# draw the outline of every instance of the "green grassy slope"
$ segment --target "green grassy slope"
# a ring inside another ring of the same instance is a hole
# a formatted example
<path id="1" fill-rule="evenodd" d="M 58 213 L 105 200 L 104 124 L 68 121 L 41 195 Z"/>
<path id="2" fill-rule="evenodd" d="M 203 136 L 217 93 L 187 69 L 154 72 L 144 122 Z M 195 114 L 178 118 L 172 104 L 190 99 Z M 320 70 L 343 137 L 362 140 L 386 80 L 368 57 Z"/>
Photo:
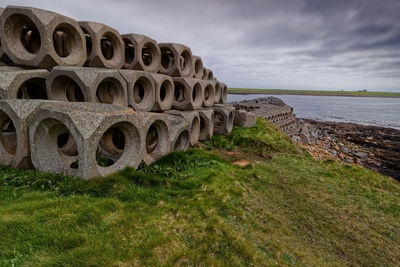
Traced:
<path id="1" fill-rule="evenodd" d="M 228 88 L 228 93 L 247 93 L 252 94 L 250 93 L 257 94 L 285 94 L 306 95 L 341 96 L 358 96 L 381 97 L 400 97 L 400 93 L 396 92 L 378 92 L 366 91 L 368 92 L 360 91 L 334 91 L 312 90 L 299 90 L 277 89 L 256 89 L 234 88 Z"/>
<path id="2" fill-rule="evenodd" d="M 172 265 L 271 265 L 295 266 L 302 265 L 379 265 L 394 266 L 400 264 L 400 183 L 368 170 L 331 161 L 315 162 L 307 153 L 293 146 L 285 136 L 271 124 L 259 120 L 254 129 L 235 128 L 231 135 L 217 136 L 199 147 L 184 153 L 172 153 L 150 167 L 144 167 L 137 171 L 127 169 L 110 177 L 86 182 L 67 177 L 0 167 L 0 266 L 93 266 Z M 252 164 L 243 168 L 231 164 L 232 161 L 248 159 Z"/>

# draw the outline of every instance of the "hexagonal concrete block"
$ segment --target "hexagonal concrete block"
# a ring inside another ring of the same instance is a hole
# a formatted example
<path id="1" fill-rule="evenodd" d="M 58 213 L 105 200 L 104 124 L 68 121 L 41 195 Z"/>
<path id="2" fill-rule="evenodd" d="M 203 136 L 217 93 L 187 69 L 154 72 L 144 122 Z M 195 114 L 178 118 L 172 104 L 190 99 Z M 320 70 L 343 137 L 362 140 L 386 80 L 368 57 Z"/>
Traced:
<path id="1" fill-rule="evenodd" d="M 59 14 L 45 10 L 27 7 L 8 6 L 3 12 L 0 17 L 0 35 L 1 43 L 5 53 L 11 60 L 15 64 L 26 66 L 31 66 L 41 68 L 49 68 L 60 65 L 67 66 L 82 66 L 86 60 L 86 45 L 83 33 L 78 24 L 75 20 Z"/>
<path id="2" fill-rule="evenodd" d="M 196 111 L 198 111 L 200 120 L 200 128 L 199 139 L 200 141 L 204 141 L 209 139 L 213 136 L 214 130 L 214 110 L 212 109 L 200 109 Z"/>
<path id="3" fill-rule="evenodd" d="M 234 125 L 238 126 L 251 128 L 255 126 L 256 124 L 256 117 L 254 113 L 248 112 L 244 110 L 235 110 L 234 123 Z"/>
<path id="4" fill-rule="evenodd" d="M 132 109 L 119 107 L 112 105 L 88 103 L 77 103 L 50 101 L 41 105 L 29 129 L 32 162 L 36 169 L 40 171 L 76 176 L 85 179 L 108 175 L 129 166 L 137 168 L 143 159 L 144 141 L 142 127 L 136 113 Z"/>
<path id="5" fill-rule="evenodd" d="M 223 104 L 227 103 L 227 93 L 228 95 L 227 85 L 224 83 L 220 83 L 221 91 L 220 103 L 224 103 Z"/>
<path id="6" fill-rule="evenodd" d="M 213 71 L 211 69 L 205 68 L 203 76 L 204 81 L 205 80 L 214 80 L 214 78 Z"/>
<path id="7" fill-rule="evenodd" d="M 199 109 L 202 105 L 204 101 L 204 93 L 203 84 L 202 80 L 191 78 L 183 78 L 173 77 L 174 87 L 174 100 L 173 109 L 184 110 L 192 110 Z"/>
<path id="8" fill-rule="evenodd" d="M 213 85 L 215 90 L 214 97 L 214 103 L 216 104 L 220 104 L 221 102 L 222 95 L 222 91 L 221 84 L 217 81 L 211 80 L 209 80 L 207 81 Z"/>
<path id="9" fill-rule="evenodd" d="M 150 73 L 150 74 L 153 78 L 155 82 L 155 102 L 151 110 L 154 111 L 162 111 L 171 109 L 174 102 L 174 84 L 172 79 L 170 76 L 159 74 L 154 73 Z"/>
<path id="10" fill-rule="evenodd" d="M 137 111 L 150 111 L 154 105 L 155 101 L 155 81 L 150 73 L 141 71 L 129 70 L 120 70 L 121 75 L 126 81 L 128 85 L 128 102 L 129 106 L 133 107 Z"/>
<path id="11" fill-rule="evenodd" d="M 148 72 L 152 72 L 156 73 L 159 71 L 161 62 L 161 52 L 157 42 L 153 39 L 144 35 L 131 33 L 122 35 L 123 40 L 125 45 L 125 63 L 123 67 L 126 69 L 135 70 L 142 70 Z"/>
<path id="12" fill-rule="evenodd" d="M 218 104 L 213 106 L 214 114 L 214 133 L 219 134 L 224 134 L 229 133 L 232 131 L 233 125 L 235 108 L 227 105 Z"/>
<path id="13" fill-rule="evenodd" d="M 49 99 L 54 100 L 72 102 L 86 102 L 112 104 L 127 108 L 128 104 L 127 83 L 118 70 L 99 68 L 77 67 L 56 67 L 53 68 L 47 81 L 47 92 Z"/>
<path id="14" fill-rule="evenodd" d="M 194 66 L 194 73 L 193 77 L 198 79 L 202 79 L 203 77 L 203 73 L 204 69 L 203 64 L 201 57 L 197 56 L 193 56 Z"/>
<path id="15" fill-rule="evenodd" d="M 49 72 L 44 69 L 37 69 L 31 70 L 18 67 L 10 66 L 2 66 L 0 69 L 0 98 L 5 99 L 48 99 L 46 88 L 46 80 L 49 76 Z"/>
<path id="16" fill-rule="evenodd" d="M 26 169 L 33 168 L 31 161 L 28 126 L 31 120 L 34 118 L 37 111 L 40 106 L 44 101 L 42 100 L 30 100 L 8 99 L 0 100 L 0 165 L 9 165 L 13 167 Z"/>
<path id="17" fill-rule="evenodd" d="M 165 111 L 165 113 L 181 117 L 188 121 L 190 124 L 190 145 L 193 146 L 198 143 L 199 139 L 200 131 L 200 119 L 199 112 L 195 111 L 186 111 L 172 110 L 168 110 L 170 111 Z"/>
<path id="18" fill-rule="evenodd" d="M 0 38 L 0 61 L 3 62 L 9 62 L 11 61 L 5 53 L 3 47 L 1 43 L 1 35 Z M 4 9 L 2 8 L 0 8 L 0 17 Z"/>
<path id="19" fill-rule="evenodd" d="M 175 77 L 187 77 L 192 78 L 194 73 L 194 69 L 193 58 L 190 48 L 186 46 L 181 44 L 171 43 L 160 43 L 159 45 L 161 52 L 161 58 L 160 73 Z"/>
<path id="20" fill-rule="evenodd" d="M 206 80 L 204 80 L 202 81 L 203 87 L 203 94 L 204 98 L 203 105 L 205 107 L 210 107 L 214 105 L 215 101 L 215 82 Z"/>
<path id="21" fill-rule="evenodd" d="M 79 24 L 83 32 L 86 39 L 87 56 L 87 60 L 85 63 L 86 66 L 93 67 L 100 67 L 118 69 L 122 68 L 125 62 L 125 48 L 123 40 L 118 31 L 106 25 L 100 23 L 88 21 L 80 21 Z"/>

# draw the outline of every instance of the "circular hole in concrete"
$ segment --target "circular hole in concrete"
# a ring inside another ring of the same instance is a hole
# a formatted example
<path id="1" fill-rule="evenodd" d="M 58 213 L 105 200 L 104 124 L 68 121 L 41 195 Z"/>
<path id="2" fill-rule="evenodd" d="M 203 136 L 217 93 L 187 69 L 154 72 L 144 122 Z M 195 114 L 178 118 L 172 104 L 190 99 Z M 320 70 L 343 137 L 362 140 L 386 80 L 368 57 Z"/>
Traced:
<path id="1" fill-rule="evenodd" d="M 15 127 L 10 117 L 5 113 L 0 111 L 0 142 L 4 150 L 8 152 L 9 154 L 14 155 L 16 154 L 17 146 L 17 135 Z"/>
<path id="2" fill-rule="evenodd" d="M 201 98 L 201 94 L 202 88 L 200 84 L 201 83 L 195 83 L 195 85 L 193 87 L 192 95 L 192 99 L 194 104 L 201 105 L 202 100 Z"/>
<path id="3" fill-rule="evenodd" d="M 106 60 L 111 60 L 114 56 L 115 49 L 114 44 L 115 43 L 113 39 L 114 37 L 114 35 L 113 34 L 109 32 L 110 33 L 105 33 L 101 38 L 100 45 L 102 54 Z"/>
<path id="4" fill-rule="evenodd" d="M 195 71 L 196 75 L 200 75 L 203 68 L 203 67 L 202 63 L 200 59 L 196 59 L 195 64 Z"/>
<path id="5" fill-rule="evenodd" d="M 74 49 L 76 45 L 76 41 L 75 36 L 79 33 L 77 33 L 76 29 L 67 24 L 61 24 L 59 25 L 58 25 L 53 33 L 53 45 L 56 52 L 59 56 L 63 58 L 67 57 L 71 54 Z"/>
<path id="6" fill-rule="evenodd" d="M 38 30 L 34 25 L 35 24 L 31 24 L 29 25 L 25 25 L 21 30 L 21 35 L 20 40 L 24 48 L 30 53 L 34 54 L 38 52 L 40 50 L 41 42 L 40 34 Z"/>
<path id="7" fill-rule="evenodd" d="M 83 27 L 81 27 L 82 31 L 83 31 L 86 43 L 86 48 L 88 57 L 91 53 L 93 44 L 91 35 L 89 33 L 87 29 Z"/>
<path id="8" fill-rule="evenodd" d="M 224 122 L 224 118 L 223 114 L 218 111 L 215 111 L 214 121 L 214 125 L 217 129 L 223 126 Z"/>
<path id="9" fill-rule="evenodd" d="M 100 140 L 96 155 L 96 161 L 99 166 L 104 167 L 108 167 L 112 165 L 120 159 L 125 149 L 126 141 L 125 135 L 123 130 L 118 124 L 109 128 L 102 136 Z"/>
<path id="10" fill-rule="evenodd" d="M 156 125 L 152 124 L 149 129 L 146 136 L 146 151 L 149 155 L 150 154 L 155 151 L 156 148 L 158 144 L 158 130 Z"/>
<path id="11" fill-rule="evenodd" d="M 151 95 L 152 86 L 151 83 L 148 78 L 144 77 L 140 77 L 135 83 L 133 89 L 133 94 L 135 103 L 141 103 L 143 100 L 145 98 L 150 95 Z"/>
<path id="12" fill-rule="evenodd" d="M 70 77 L 61 75 L 62 76 L 58 76 L 52 81 L 51 86 L 52 95 L 53 99 L 57 100 L 73 102 L 85 102 L 85 98 L 83 93 L 79 85 L 71 78 Z"/>
<path id="13" fill-rule="evenodd" d="M 100 103 L 113 104 L 122 104 L 124 95 L 122 86 L 119 81 L 113 78 L 105 78 L 99 85 L 96 92 L 96 95 Z"/>
<path id="14" fill-rule="evenodd" d="M 200 132 L 203 132 L 206 128 L 206 124 L 207 126 L 206 121 L 206 120 L 204 116 L 205 115 L 200 114 L 199 117 L 200 115 Z"/>
<path id="15" fill-rule="evenodd" d="M 47 99 L 46 87 L 44 78 L 33 78 L 24 82 L 20 87 L 17 92 L 17 98 L 20 99 Z"/>
<path id="16" fill-rule="evenodd" d="M 177 102 L 181 102 L 185 101 L 186 97 L 186 90 L 185 85 L 179 82 L 175 82 L 174 97 L 175 101 Z"/>
<path id="17" fill-rule="evenodd" d="M 129 39 L 125 38 L 123 39 L 125 46 L 125 62 L 126 64 L 130 64 L 134 61 L 135 57 L 135 47 Z"/>
<path id="18" fill-rule="evenodd" d="M 142 50 L 141 55 L 142 53 L 142 59 L 145 66 L 150 66 L 153 62 L 155 55 L 157 52 L 157 50 L 153 43 L 148 42 L 143 46 Z"/>
<path id="19" fill-rule="evenodd" d="M 221 97 L 221 88 L 219 84 L 220 83 L 216 83 L 215 88 L 215 102 L 218 103 L 219 103 L 219 101 Z"/>
<path id="20" fill-rule="evenodd" d="M 160 49 L 161 51 L 161 64 L 163 68 L 167 70 L 171 68 L 175 63 L 174 55 L 172 51 L 168 48 L 164 47 Z"/>
<path id="21" fill-rule="evenodd" d="M 169 99 L 167 100 L 172 100 L 171 97 L 173 97 L 174 92 L 173 83 L 169 80 L 164 80 L 161 85 L 160 88 L 160 100 L 163 101 Z"/>
<path id="22" fill-rule="evenodd" d="M 207 85 L 204 91 L 204 98 L 205 102 L 208 102 L 209 101 L 211 96 L 212 96 L 212 89 L 213 89 L 211 85 Z"/>
<path id="23" fill-rule="evenodd" d="M 179 151 L 185 151 L 189 146 L 189 134 L 188 130 L 185 130 L 181 132 L 177 138 L 175 143 L 174 146 L 174 150 Z"/>
<path id="24" fill-rule="evenodd" d="M 68 156 L 77 156 L 78 154 L 78 150 L 75 142 L 73 138 L 73 137 L 68 130 L 68 129 L 65 128 L 64 131 L 60 131 L 60 132 L 57 138 L 57 145 L 59 149 L 59 151 Z"/>
<path id="25" fill-rule="evenodd" d="M 213 73 L 210 69 L 208 73 L 208 78 L 207 76 L 208 80 L 212 80 L 214 78 Z"/>
<path id="26" fill-rule="evenodd" d="M 9 49 L 13 51 L 17 55 L 23 58 L 23 57 L 27 56 L 27 53 L 32 54 L 36 54 L 40 50 L 41 46 L 41 38 L 40 33 L 34 22 L 27 16 L 22 14 L 14 14 L 8 17 L 5 17 L 4 26 L 3 24 L 4 29 L 9 29 L 4 31 L 4 38 L 8 40 L 9 44 Z"/>
<path id="27" fill-rule="evenodd" d="M 197 142 L 199 137 L 200 131 L 200 122 L 199 117 L 194 117 L 194 118 L 191 125 L 191 143 L 193 144 Z"/>
<path id="28" fill-rule="evenodd" d="M 181 70 L 185 76 L 186 75 L 189 74 L 191 70 L 192 66 L 192 58 L 189 51 L 188 50 L 184 50 L 180 55 L 180 66 Z"/>

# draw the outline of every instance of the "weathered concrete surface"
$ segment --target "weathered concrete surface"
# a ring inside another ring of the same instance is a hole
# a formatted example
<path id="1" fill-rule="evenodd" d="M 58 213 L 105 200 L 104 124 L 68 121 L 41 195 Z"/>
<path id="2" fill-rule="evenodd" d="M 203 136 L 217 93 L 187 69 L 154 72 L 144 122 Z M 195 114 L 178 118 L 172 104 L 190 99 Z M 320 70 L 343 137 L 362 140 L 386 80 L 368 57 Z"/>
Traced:
<path id="1" fill-rule="evenodd" d="M 3 62 L 9 62 L 11 61 L 5 53 L 1 42 L 1 35 L 0 37 L 0 61 Z M 2 14 L 4 9 L 2 8 L 0 8 L 0 17 L 1 15 Z"/>
<path id="2" fill-rule="evenodd" d="M 227 85 L 224 83 L 220 83 L 221 90 L 221 94 L 220 103 L 226 104 L 227 102 L 227 93 L 228 95 Z"/>
<path id="3" fill-rule="evenodd" d="M 111 105 L 88 103 L 77 103 L 50 101 L 41 105 L 29 129 L 30 137 L 32 162 L 36 169 L 43 172 L 60 173 L 77 176 L 84 179 L 101 176 L 105 176 L 128 166 L 137 167 L 143 159 L 144 139 L 141 131 L 142 127 L 137 115 L 132 109 L 119 107 Z M 114 146 L 118 153 L 118 160 L 114 162 L 115 158 L 107 159 L 107 154 L 101 154 L 102 150 L 99 147 L 101 142 Z M 108 131 L 120 133 L 115 139 Z M 71 145 L 68 139 L 72 136 L 75 146 Z M 103 164 L 97 159 L 102 158 Z M 69 147 L 65 147 L 68 143 Z"/>
<path id="4" fill-rule="evenodd" d="M 125 50 L 124 43 L 118 31 L 106 25 L 100 23 L 87 21 L 80 21 L 79 24 L 83 31 L 85 35 L 87 47 L 87 60 L 85 65 L 91 67 L 100 67 L 118 69 L 122 68 L 125 62 Z"/>
<path id="5" fill-rule="evenodd" d="M 213 71 L 211 69 L 205 68 L 204 67 L 203 79 L 206 80 L 214 80 L 214 78 Z"/>
<path id="6" fill-rule="evenodd" d="M 8 6 L 3 11 L 0 17 L 0 37 L 3 50 L 13 63 L 25 66 L 31 66 L 41 68 L 50 68 L 57 65 L 70 66 L 82 66 L 86 59 L 86 46 L 83 33 L 76 21 L 65 16 L 49 11 L 27 7 Z"/>
<path id="7" fill-rule="evenodd" d="M 121 75 L 126 81 L 128 85 L 128 102 L 129 106 L 133 107 L 137 111 L 150 111 L 155 103 L 155 82 L 151 74 L 146 72 L 141 71 L 129 70 L 120 70 Z"/>
<path id="8" fill-rule="evenodd" d="M 4 100 L 0 100 L 0 165 L 9 165 L 13 167 L 26 169 L 33 168 L 31 161 L 28 125 L 34 117 L 39 107 L 44 101 L 40 100 L 26 100 L 12 99 Z"/>
<path id="9" fill-rule="evenodd" d="M 204 107 L 210 107 L 214 105 L 215 101 L 215 82 L 206 80 L 204 80 L 203 82 L 202 80 L 203 90 L 203 95 L 204 99 L 203 104 Z"/>
<path id="10" fill-rule="evenodd" d="M 265 119 L 273 123 L 279 127 L 288 134 L 297 131 L 296 118 L 293 112 L 293 108 L 287 105 L 281 100 L 279 98 L 272 97 L 260 98 L 252 100 L 247 100 L 238 102 L 230 103 L 235 106 L 236 110 L 245 110 L 253 113 L 257 116 Z"/>
<path id="11" fill-rule="evenodd" d="M 193 56 L 194 66 L 194 73 L 193 77 L 198 79 L 202 79 L 203 78 L 203 74 L 204 68 L 203 63 L 201 57 L 197 56 Z"/>
<path id="12" fill-rule="evenodd" d="M 200 141 L 204 141 L 209 139 L 213 136 L 214 128 L 214 110 L 210 108 L 211 109 L 199 109 L 198 111 L 200 119 L 200 128 L 199 139 Z"/>
<path id="13" fill-rule="evenodd" d="M 233 127 L 234 116 L 235 108 L 231 106 L 227 105 L 219 104 L 217 104 L 212 107 L 214 111 L 214 133 L 217 134 L 226 134 L 231 132 Z"/>
<path id="14" fill-rule="evenodd" d="M 171 146 L 170 133 L 171 129 L 168 125 L 168 120 L 166 114 L 155 113 L 151 112 L 137 112 L 143 127 L 144 132 L 145 144 L 143 162 L 147 165 L 151 164 L 161 157 L 167 154 L 171 151 Z"/>
<path id="15" fill-rule="evenodd" d="M 171 152 L 174 151 L 185 151 L 190 147 L 191 143 L 191 126 L 190 122 L 186 119 L 180 116 L 168 115 L 168 124 L 170 131 L 170 136 Z"/>
<path id="16" fill-rule="evenodd" d="M 180 110 L 193 110 L 198 109 L 202 106 L 204 99 L 203 92 L 204 94 L 203 84 L 202 80 L 190 78 L 173 77 L 174 85 L 174 101 L 173 108 Z"/>
<path id="17" fill-rule="evenodd" d="M 175 77 L 187 77 L 192 78 L 194 73 L 194 63 L 192 53 L 189 47 L 181 44 L 171 43 L 160 43 L 159 45 L 161 52 L 161 58 L 160 73 L 168 75 Z"/>
<path id="18" fill-rule="evenodd" d="M 163 111 L 171 109 L 174 102 L 174 84 L 172 79 L 170 76 L 159 74 L 154 73 L 150 73 L 150 74 L 153 78 L 155 82 L 155 102 L 151 110 L 154 111 Z"/>
<path id="19" fill-rule="evenodd" d="M 46 99 L 48 98 L 46 90 L 46 80 L 49 76 L 49 72 L 45 69 L 37 69 L 33 70 L 25 69 L 19 67 L 9 66 L 2 66 L 0 69 L 0 98 L 5 99 Z"/>
<path id="20" fill-rule="evenodd" d="M 222 95 L 222 90 L 221 85 L 218 81 L 212 80 L 208 80 L 209 83 L 213 85 L 215 90 L 214 97 L 214 103 L 216 104 L 220 104 L 223 102 L 221 101 Z"/>
<path id="21" fill-rule="evenodd" d="M 49 99 L 70 102 L 86 102 L 112 104 L 124 107 L 128 107 L 128 102 L 127 83 L 118 70 L 99 68 L 77 67 L 57 67 L 53 68 L 47 81 L 47 92 Z"/>
<path id="22" fill-rule="evenodd" d="M 152 72 L 156 73 L 159 71 L 161 62 L 161 52 L 157 42 L 153 39 L 147 36 L 139 34 L 134 34 L 126 34 L 122 36 L 125 46 L 125 63 L 123 67 L 126 69 L 135 70 L 140 70 L 148 72 Z"/>
<path id="23" fill-rule="evenodd" d="M 251 128 L 255 126 L 256 124 L 256 117 L 254 113 L 248 112 L 244 110 L 235 110 L 234 123 L 234 125 L 242 127 L 246 127 Z"/>
<path id="24" fill-rule="evenodd" d="M 193 146 L 198 143 L 199 139 L 200 131 L 200 119 L 199 112 L 195 111 L 186 111 L 172 110 L 168 110 L 170 111 L 165 111 L 165 113 L 181 117 L 188 121 L 190 125 L 190 145 Z"/>

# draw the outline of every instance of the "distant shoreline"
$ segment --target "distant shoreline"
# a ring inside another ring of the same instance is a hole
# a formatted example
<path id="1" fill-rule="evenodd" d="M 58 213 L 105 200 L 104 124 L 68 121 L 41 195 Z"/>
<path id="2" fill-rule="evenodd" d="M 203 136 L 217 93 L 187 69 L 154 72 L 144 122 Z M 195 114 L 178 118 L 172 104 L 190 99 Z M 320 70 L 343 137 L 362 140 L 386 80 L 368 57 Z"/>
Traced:
<path id="1" fill-rule="evenodd" d="M 327 92 L 321 91 L 315 91 L 317 92 L 309 91 L 300 91 L 282 90 L 254 89 L 235 89 L 231 88 L 233 89 L 228 89 L 228 94 L 245 95 L 259 94 L 262 95 L 297 95 L 320 96 L 330 96 L 353 97 L 363 97 L 386 98 L 400 98 L 400 93 L 394 93 L 384 92 L 380 93 L 370 92 L 356 92 L 358 91 L 345 92 L 325 91 Z"/>

